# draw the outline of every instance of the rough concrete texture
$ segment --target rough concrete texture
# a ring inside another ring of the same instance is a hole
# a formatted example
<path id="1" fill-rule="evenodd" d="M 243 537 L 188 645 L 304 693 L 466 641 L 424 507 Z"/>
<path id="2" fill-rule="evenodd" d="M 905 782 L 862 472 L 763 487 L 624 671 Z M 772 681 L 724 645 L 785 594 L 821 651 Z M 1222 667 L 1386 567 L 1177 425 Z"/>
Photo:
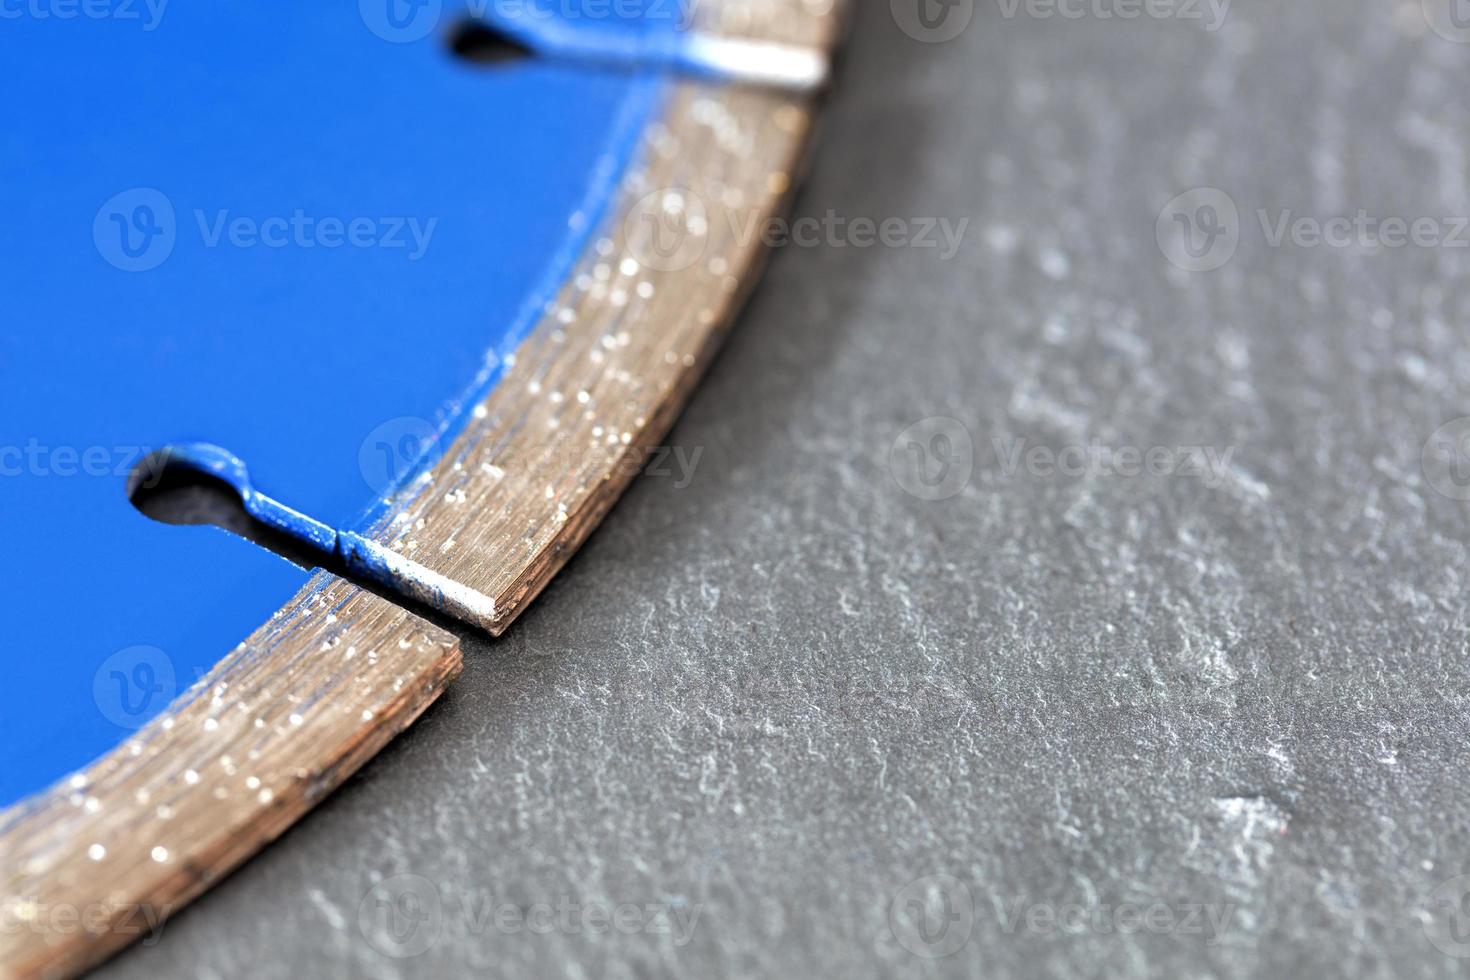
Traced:
<path id="1" fill-rule="evenodd" d="M 123 976 L 843 977 L 1457 976 L 1470 970 L 1470 829 L 1467 603 L 1470 443 L 1437 428 L 1470 412 L 1470 252 L 1453 216 L 1470 216 L 1470 47 L 1428 30 L 1418 0 L 1236 0 L 1217 31 L 1202 0 L 1171 17 L 1101 18 L 1122 2 L 1073 0 L 1069 19 L 1027 0 L 980 0 L 968 29 L 948 43 L 920 43 L 900 32 L 886 2 L 863 2 L 798 217 L 970 219 L 958 254 L 916 247 L 785 247 L 671 442 L 697 463 L 692 480 L 641 478 L 580 556 L 503 642 L 468 641 L 467 673 L 446 701 L 296 830 L 105 972 Z M 1434 218 L 1444 241 L 1393 248 L 1272 233 L 1282 214 L 1321 220 Z M 1133 476 L 1128 448 L 1161 450 Z M 1192 230 L 1194 260 L 1170 236 Z"/>

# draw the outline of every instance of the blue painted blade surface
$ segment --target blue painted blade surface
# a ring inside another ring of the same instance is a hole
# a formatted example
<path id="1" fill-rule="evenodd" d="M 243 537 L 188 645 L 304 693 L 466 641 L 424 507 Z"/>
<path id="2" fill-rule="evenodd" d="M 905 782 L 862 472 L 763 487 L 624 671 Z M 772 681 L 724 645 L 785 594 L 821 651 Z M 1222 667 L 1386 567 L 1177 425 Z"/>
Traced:
<path id="1" fill-rule="evenodd" d="M 6 543 L 0 577 L 8 614 L 0 645 L 7 682 L 0 691 L 0 805 L 11 803 L 103 754 L 149 719 L 290 598 L 307 578 L 302 570 L 213 528 L 164 527 L 141 516 L 127 500 L 128 471 L 150 450 L 192 441 L 219 445 L 247 462 L 256 488 L 335 528 L 357 528 L 382 497 L 422 465 L 424 453 L 495 380 L 499 360 L 523 335 L 596 222 L 662 88 L 654 76 L 533 59 L 492 68 L 468 66 L 450 56 L 441 36 L 460 8 L 440 7 L 434 30 L 414 40 L 395 33 L 376 6 L 258 1 L 221 3 L 134 7 L 141 19 L 22 17 L 0 27 L 0 76 L 12 94 L 0 134 L 0 526 Z"/>

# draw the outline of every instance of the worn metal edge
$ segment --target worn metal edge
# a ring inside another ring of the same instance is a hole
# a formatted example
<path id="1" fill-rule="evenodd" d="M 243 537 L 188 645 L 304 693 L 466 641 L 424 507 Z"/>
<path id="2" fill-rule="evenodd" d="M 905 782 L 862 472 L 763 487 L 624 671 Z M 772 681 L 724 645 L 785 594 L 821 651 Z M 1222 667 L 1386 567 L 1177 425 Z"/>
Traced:
<path id="1" fill-rule="evenodd" d="M 670 81 L 666 107 L 645 135 L 643 152 L 620 183 L 614 207 L 564 288 L 514 355 L 498 386 L 473 411 L 469 424 L 439 460 L 365 535 L 381 562 L 425 569 L 425 576 L 400 575 L 397 585 L 414 598 L 498 636 L 505 631 L 593 531 L 681 411 L 764 265 L 767 249 L 760 231 L 785 209 L 805 160 L 816 102 L 808 95 L 687 80 Z"/>
<path id="2" fill-rule="evenodd" d="M 107 755 L 55 786 L 0 814 L 0 977 L 73 976 L 140 938 L 291 826 L 422 714 L 461 671 L 458 639 L 389 602 L 326 573 L 317 573 L 297 596 L 163 713 Z"/>

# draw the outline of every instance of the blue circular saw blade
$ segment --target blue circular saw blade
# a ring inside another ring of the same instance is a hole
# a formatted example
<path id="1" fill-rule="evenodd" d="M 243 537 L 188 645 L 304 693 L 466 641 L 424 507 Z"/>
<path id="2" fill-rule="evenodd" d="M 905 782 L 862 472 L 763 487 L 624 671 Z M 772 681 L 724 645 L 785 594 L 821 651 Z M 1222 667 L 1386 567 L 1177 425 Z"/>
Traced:
<path id="1" fill-rule="evenodd" d="M 460 414 L 497 381 L 499 366 L 555 290 L 600 214 L 664 88 L 658 68 L 537 56 L 486 68 L 453 56 L 445 39 L 471 8 L 381 0 L 356 5 L 242 3 L 151 6 L 138 2 L 139 17 L 19 18 L 0 31 L 0 70 L 15 98 L 0 140 L 0 290 L 8 323 L 0 335 L 0 513 L 7 544 L 0 579 L 11 612 L 2 643 L 10 681 L 0 695 L 0 805 L 15 802 L 103 754 L 167 705 L 303 586 L 307 572 L 213 528 L 166 527 L 141 516 L 128 501 L 129 480 L 151 453 L 166 446 L 217 445 L 247 464 L 255 487 L 330 528 L 358 528 L 389 493 L 425 463 L 425 448 L 454 434 Z"/>

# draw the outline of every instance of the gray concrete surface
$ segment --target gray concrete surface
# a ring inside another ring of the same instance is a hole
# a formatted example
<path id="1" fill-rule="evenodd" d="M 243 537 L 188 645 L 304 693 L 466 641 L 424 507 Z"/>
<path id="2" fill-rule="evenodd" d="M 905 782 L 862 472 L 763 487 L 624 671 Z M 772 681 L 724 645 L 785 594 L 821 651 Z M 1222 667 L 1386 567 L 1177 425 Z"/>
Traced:
<path id="1" fill-rule="evenodd" d="M 886 2 L 865 0 L 798 216 L 970 219 L 961 249 L 787 247 L 671 442 L 699 459 L 692 481 L 644 477 L 544 598 L 501 643 L 470 640 L 464 680 L 421 724 L 273 848 L 103 972 L 110 977 L 1023 977 L 1457 976 L 1470 972 L 1470 718 L 1467 601 L 1470 444 L 1443 425 L 1470 413 L 1469 253 L 1455 217 L 1470 215 L 1470 47 L 1428 30 L 1418 0 L 1236 0 L 1218 26 L 1202 2 L 1167 17 L 1102 18 L 1128 0 L 1071 0 L 1066 9 L 981 0 L 967 29 L 947 43 L 919 43 L 898 30 Z M 1374 246 L 1375 224 L 1314 245 L 1309 223 L 1272 244 L 1281 216 L 1322 220 L 1433 218 L 1415 245 Z"/>

